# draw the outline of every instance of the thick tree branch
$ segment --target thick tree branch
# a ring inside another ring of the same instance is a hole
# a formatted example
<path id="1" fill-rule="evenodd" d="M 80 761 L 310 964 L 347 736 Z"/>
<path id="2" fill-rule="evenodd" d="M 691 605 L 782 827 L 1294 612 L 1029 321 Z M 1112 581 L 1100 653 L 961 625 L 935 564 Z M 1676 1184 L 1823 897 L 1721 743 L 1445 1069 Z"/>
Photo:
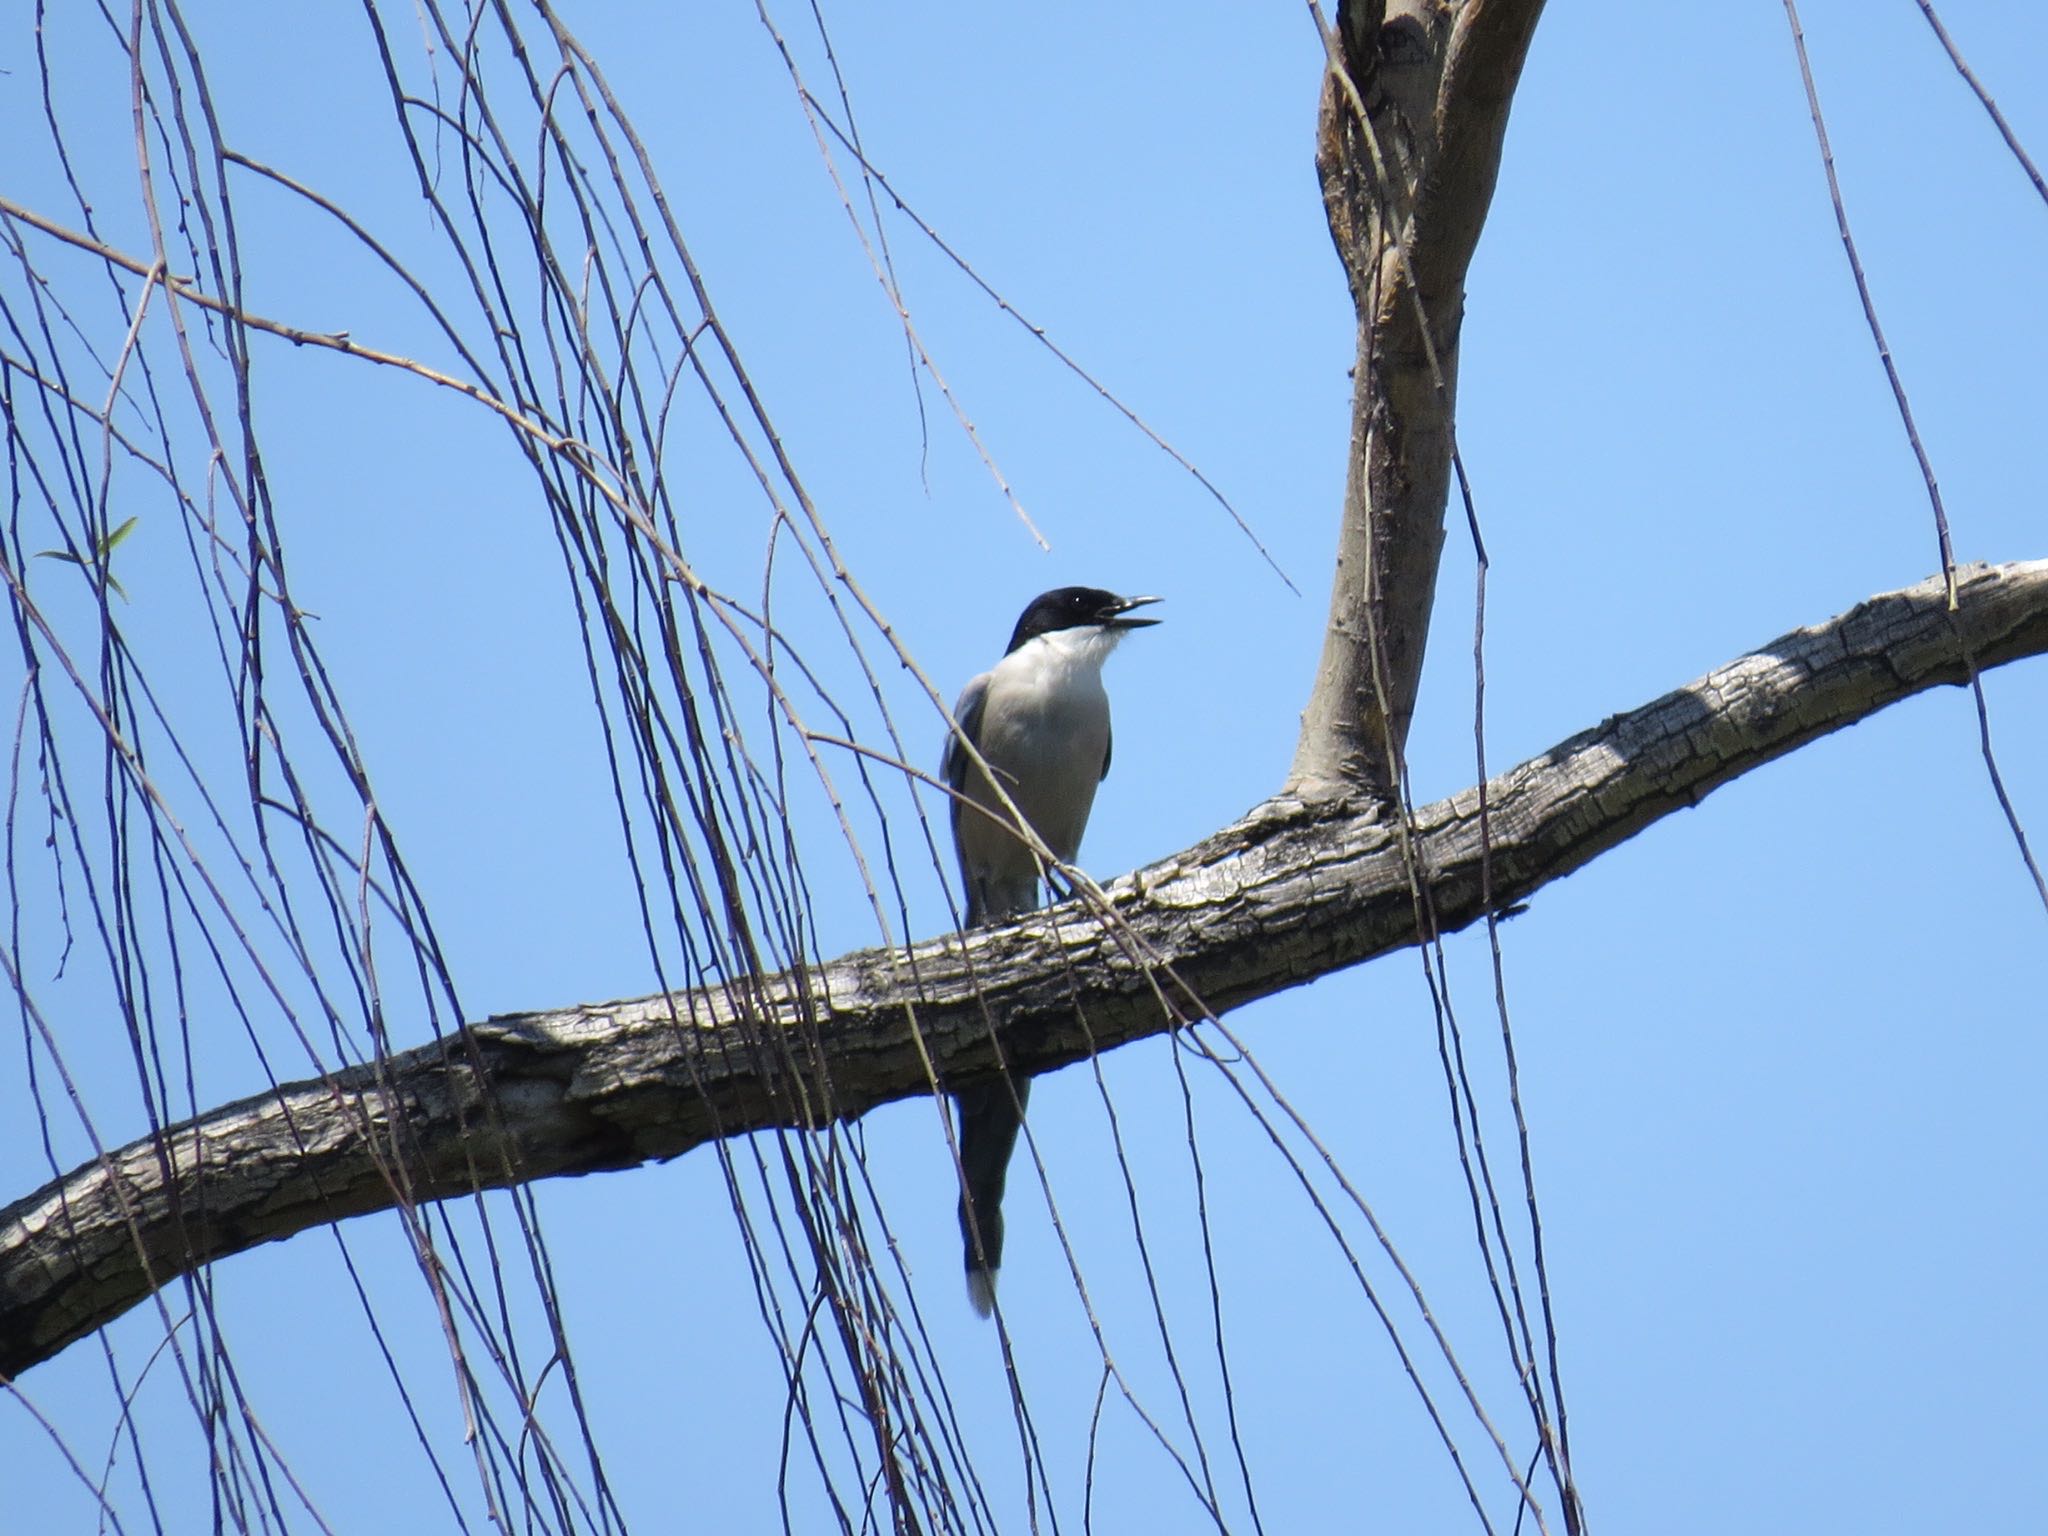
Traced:
<path id="1" fill-rule="evenodd" d="M 1317 159 L 1332 236 L 1346 271 L 1358 319 L 1352 429 L 1328 627 L 1288 787 L 1309 797 L 1358 791 L 1386 800 L 1394 794 L 1392 764 L 1405 742 L 1420 679 L 1442 545 L 1450 479 L 1463 285 L 1496 183 L 1509 110 L 1542 0 L 1360 0 L 1342 5 L 1320 112 Z"/>
<path id="2" fill-rule="evenodd" d="M 930 1091 L 926 1054 L 943 1075 L 990 1067 L 992 1019 L 1009 1063 L 1036 1072 L 1253 1000 L 1408 944 L 1419 937 L 1398 835 L 1377 809 L 1284 795 L 1206 841 L 1112 886 L 1113 920 L 1071 903 L 965 939 L 952 934 L 903 951 L 859 951 L 812 971 L 754 978 L 732 988 L 495 1018 L 381 1064 L 243 1100 L 88 1164 L 0 1212 L 0 1376 L 32 1366 L 203 1263 L 343 1217 L 547 1176 L 622 1168 L 756 1128 L 817 1125 Z M 1791 633 L 1681 689 L 1566 741 L 1490 782 L 1490 886 L 1497 911 L 1752 768 L 1912 694 L 2019 657 L 2048 653 L 2048 560 L 1962 571 L 1960 610 L 1950 614 L 1940 579 L 1872 599 L 1833 621 Z M 1448 932 L 1484 916 L 1478 793 L 1471 790 L 1418 811 L 1413 846 L 1437 925 Z"/>

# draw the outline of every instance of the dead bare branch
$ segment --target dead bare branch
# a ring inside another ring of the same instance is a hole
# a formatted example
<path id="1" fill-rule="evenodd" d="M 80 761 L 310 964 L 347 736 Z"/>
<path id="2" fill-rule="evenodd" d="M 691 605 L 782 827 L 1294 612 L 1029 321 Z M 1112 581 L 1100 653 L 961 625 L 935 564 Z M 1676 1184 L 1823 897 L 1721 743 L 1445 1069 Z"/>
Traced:
<path id="1" fill-rule="evenodd" d="M 810 970 L 755 977 L 737 986 L 493 1018 L 425 1048 L 228 1105 L 80 1168 L 0 1212 L 0 1376 L 19 1374 L 198 1266 L 271 1240 L 395 1204 L 394 1186 L 431 1201 L 545 1177 L 626 1167 L 756 1129 L 806 1126 L 930 1092 L 929 1062 L 943 1074 L 987 1069 L 1000 1055 L 1020 1070 L 1045 1070 L 1280 991 L 1418 940 L 1401 839 L 1383 815 L 1288 794 L 1267 802 L 1215 836 L 1112 885 L 1107 918 L 1070 903 L 994 930 L 928 940 L 905 952 L 863 950 Z M 1490 835 L 1483 857 L 1477 787 L 1416 811 L 1413 843 L 1441 929 L 1454 929 L 1523 901 L 1546 884 L 1749 770 L 1925 689 L 1964 682 L 1971 670 L 2048 652 L 2048 559 L 1959 570 L 1960 608 L 1951 614 L 1942 578 L 1873 598 L 1829 622 L 1791 632 L 1682 688 L 1565 741 L 1486 785 Z M 809 1045 L 802 1051 L 759 1050 L 764 1034 L 802 1028 Z M 818 1078 L 794 1081 L 797 1061 Z"/>

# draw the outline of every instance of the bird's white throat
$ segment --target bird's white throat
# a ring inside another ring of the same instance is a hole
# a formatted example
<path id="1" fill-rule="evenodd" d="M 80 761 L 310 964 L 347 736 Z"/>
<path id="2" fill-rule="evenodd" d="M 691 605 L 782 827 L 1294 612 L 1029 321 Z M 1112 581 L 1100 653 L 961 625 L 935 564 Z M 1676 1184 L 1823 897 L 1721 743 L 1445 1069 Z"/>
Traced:
<path id="1" fill-rule="evenodd" d="M 1088 625 L 1055 630 L 1039 635 L 1020 648 L 1020 656 L 1037 649 L 1040 657 L 1034 659 L 1040 667 L 1049 664 L 1071 670 L 1098 672 L 1128 631 L 1096 625 Z"/>

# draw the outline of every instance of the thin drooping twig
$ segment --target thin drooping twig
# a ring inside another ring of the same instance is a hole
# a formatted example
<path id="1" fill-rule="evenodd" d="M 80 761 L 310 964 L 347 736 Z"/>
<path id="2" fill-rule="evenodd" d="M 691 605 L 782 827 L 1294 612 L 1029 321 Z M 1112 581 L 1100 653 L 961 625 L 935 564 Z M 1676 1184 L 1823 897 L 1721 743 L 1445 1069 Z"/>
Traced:
<path id="1" fill-rule="evenodd" d="M 1954 559 L 1948 520 L 1932 462 L 1924 445 L 1891 350 L 1880 321 L 1849 222 L 1795 0 L 1782 0 L 1791 30 L 1798 67 L 1818 145 L 1838 234 L 1849 264 L 1862 311 L 1923 481 L 1932 511 L 1942 571 L 1946 574 L 1953 571 Z"/>
<path id="2" fill-rule="evenodd" d="M 1920 9 L 1953 65 L 1984 109 L 2012 155 L 2044 203 L 2048 203 L 2048 183 L 2019 140 L 2016 134 L 1988 91 L 1968 64 L 1938 15 L 1931 0 L 1917 0 Z"/>
<path id="3" fill-rule="evenodd" d="M 985 278 L 941 232 L 914 209 L 886 176 L 868 158 L 856 139 L 839 125 L 810 91 L 799 83 L 800 94 L 817 119 L 860 165 L 864 178 L 887 193 L 896 209 L 1000 311 L 1013 319 L 1062 365 L 1181 468 L 1220 506 L 1288 590 L 1299 595 L 1298 588 L 1234 504 L 1206 474 L 1052 337 L 1047 329 L 1028 318 Z"/>
<path id="4" fill-rule="evenodd" d="M 1823 165 L 1833 213 L 1869 332 L 1891 389 L 1901 425 L 1919 467 L 1932 514 L 1945 577 L 1950 584 L 1950 610 L 1956 608 L 1955 571 L 1949 526 L 1934 468 L 1920 434 L 1897 367 L 1880 322 L 1847 214 L 1795 0 L 1783 0 L 1800 74 Z M 2048 911 L 2048 880 L 2034 855 L 2023 824 L 2008 791 L 1993 748 L 1988 706 L 1981 680 L 1965 640 L 1963 654 L 1970 667 L 1969 682 L 1979 722 L 1980 753 L 1996 800 L 2044 909 Z"/>

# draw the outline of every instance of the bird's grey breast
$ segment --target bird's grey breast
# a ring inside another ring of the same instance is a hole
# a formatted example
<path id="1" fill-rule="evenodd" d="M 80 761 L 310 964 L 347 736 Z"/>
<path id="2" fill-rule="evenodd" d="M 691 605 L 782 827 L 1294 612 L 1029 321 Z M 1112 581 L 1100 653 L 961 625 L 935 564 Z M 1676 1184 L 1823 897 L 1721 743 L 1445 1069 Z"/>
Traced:
<path id="1" fill-rule="evenodd" d="M 1059 653 L 1054 647 L 1033 645 L 1007 656 L 991 673 L 976 744 L 1024 815 L 1054 853 L 1064 861 L 1075 860 L 1109 748 L 1110 708 L 1097 665 Z"/>

